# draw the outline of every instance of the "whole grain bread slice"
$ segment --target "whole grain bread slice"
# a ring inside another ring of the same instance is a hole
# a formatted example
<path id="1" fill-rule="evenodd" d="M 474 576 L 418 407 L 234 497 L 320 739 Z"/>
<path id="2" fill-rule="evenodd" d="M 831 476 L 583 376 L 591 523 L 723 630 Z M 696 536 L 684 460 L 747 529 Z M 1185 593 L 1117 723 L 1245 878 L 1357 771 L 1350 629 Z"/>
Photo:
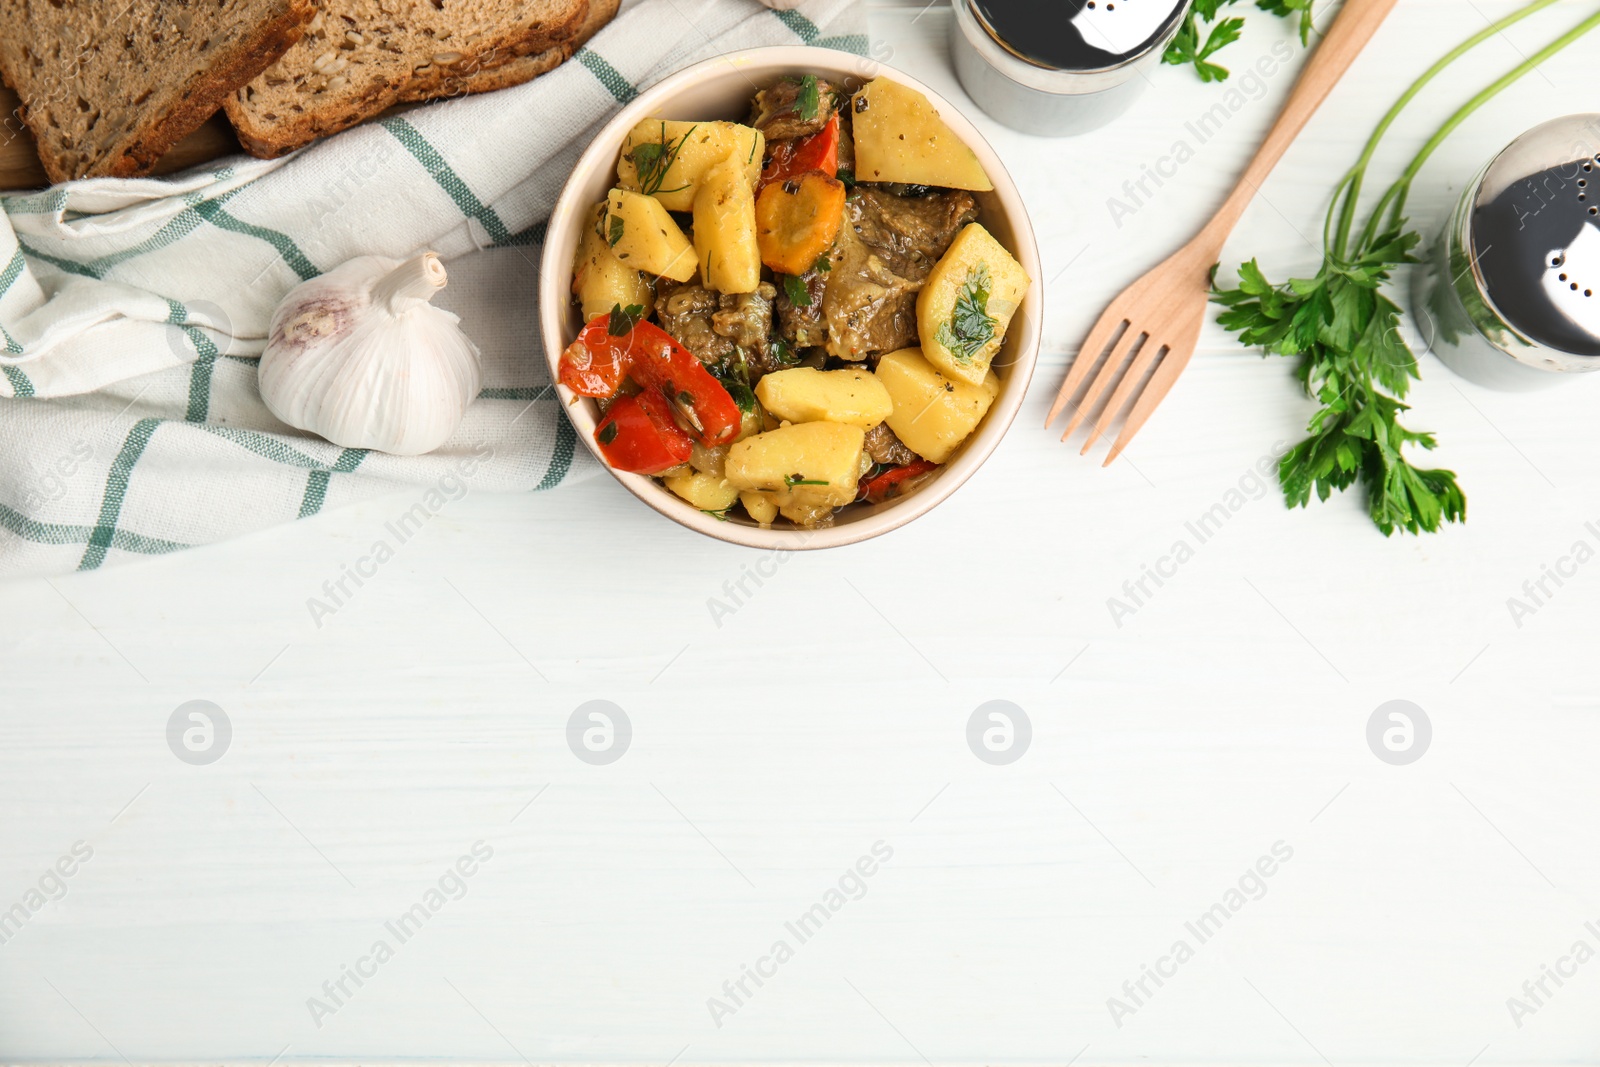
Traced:
<path id="1" fill-rule="evenodd" d="M 40 159 L 48 177 L 55 182 L 95 176 L 133 176 L 147 173 L 168 149 L 204 123 L 228 97 L 286 53 L 314 13 L 308 0 L 0 0 L 0 71 L 22 101 L 21 117 L 37 140 Z"/>
<path id="2" fill-rule="evenodd" d="M 513 58 L 496 66 L 483 66 L 474 71 L 448 75 L 427 91 L 413 89 L 401 94 L 401 102 L 415 102 L 487 92 L 522 84 L 552 70 L 571 57 L 616 15 L 621 0 L 589 0 L 588 14 L 574 37 L 551 49 Z"/>
<path id="3" fill-rule="evenodd" d="M 254 155 L 272 158 L 376 115 L 410 94 L 424 98 L 442 94 L 448 80 L 558 47 L 578 33 L 588 12 L 588 0 L 313 0 L 318 8 L 303 39 L 265 72 L 233 94 L 224 105 L 244 147 Z"/>

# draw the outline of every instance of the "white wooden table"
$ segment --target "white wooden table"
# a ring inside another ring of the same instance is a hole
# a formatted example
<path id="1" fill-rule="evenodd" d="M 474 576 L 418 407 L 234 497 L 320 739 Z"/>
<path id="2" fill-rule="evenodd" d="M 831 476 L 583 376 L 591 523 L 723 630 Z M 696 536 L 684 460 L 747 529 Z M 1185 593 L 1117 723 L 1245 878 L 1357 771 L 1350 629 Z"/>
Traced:
<path id="1" fill-rule="evenodd" d="M 1106 205 L 1223 93 L 1169 69 L 1121 124 L 1080 141 L 1043 142 L 986 126 L 1033 208 L 1050 286 L 1045 357 L 1024 416 L 984 472 L 923 523 L 860 547 L 778 560 L 700 539 L 656 517 L 603 476 L 544 497 L 474 495 L 451 505 L 319 630 L 305 604 L 413 501 L 374 502 L 215 547 L 83 577 L 0 586 L 0 910 L 39 887 L 60 894 L 0 944 L 0 1060 L 451 1059 L 507 1062 L 1261 1062 L 1594 1063 L 1600 1056 L 1600 961 L 1562 963 L 1578 941 L 1600 950 L 1600 790 L 1595 637 L 1600 565 L 1581 566 L 1518 627 L 1506 603 L 1581 542 L 1600 546 L 1599 380 L 1529 397 L 1484 393 L 1425 358 L 1411 423 L 1433 430 L 1471 497 L 1471 523 L 1422 539 L 1379 537 L 1352 496 L 1292 514 L 1250 472 L 1309 416 L 1286 365 L 1238 349 L 1217 329 L 1127 462 L 1102 471 L 1039 427 L 1076 342 L 1111 294 L 1178 243 L 1218 201 L 1291 82 L 1278 75 L 1119 229 Z M 1403 82 L 1510 0 L 1403 0 L 1388 28 L 1277 172 L 1229 249 L 1227 265 L 1258 254 L 1274 276 L 1314 266 L 1311 245 L 1333 183 Z M 1430 223 L 1493 151 L 1539 119 L 1600 106 L 1589 40 L 1488 107 L 1446 146 L 1417 187 L 1415 216 Z M 1488 45 L 1405 118 L 1382 165 L 1391 168 L 1458 101 L 1593 7 L 1567 2 Z M 965 102 L 947 62 L 945 9 L 881 6 L 872 13 L 881 57 Z M 1249 498 L 1135 614 L 1114 621 L 1106 604 L 1238 485 Z M 1433 735 L 1423 758 L 1396 767 L 1368 750 L 1368 717 L 1396 698 L 1424 709 Z M 608 766 L 581 762 L 566 743 L 569 715 L 592 699 L 625 709 L 632 744 Z M 996 699 L 1026 710 L 1032 743 L 1008 766 L 980 762 L 965 739 L 973 710 Z M 168 717 L 192 699 L 222 707 L 232 736 L 220 761 L 190 766 L 168 749 Z M 1287 31 L 1259 13 L 1225 59 L 1243 70 Z M 1547 966 L 1573 972 L 1519 1015 L 1507 1003 Z M 480 855 L 457 900 L 428 894 L 477 841 Z M 726 618 L 707 605 L 751 571 L 772 574 Z M 422 903 L 407 939 L 386 927 Z M 1203 941 L 1187 926 L 1217 905 Z M 785 924 L 814 912 L 804 940 Z"/>

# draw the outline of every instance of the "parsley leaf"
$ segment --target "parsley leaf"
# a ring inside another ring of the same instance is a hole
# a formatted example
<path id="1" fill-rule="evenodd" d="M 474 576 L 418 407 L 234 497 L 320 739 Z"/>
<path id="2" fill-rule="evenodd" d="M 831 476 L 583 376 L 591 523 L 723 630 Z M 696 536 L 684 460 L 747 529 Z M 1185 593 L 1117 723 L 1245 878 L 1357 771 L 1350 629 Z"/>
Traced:
<path id="1" fill-rule="evenodd" d="M 828 253 L 824 253 L 819 255 L 813 265 L 812 270 L 816 272 L 828 273 L 832 271 L 833 267 Z"/>
<path id="2" fill-rule="evenodd" d="M 773 357 L 780 365 L 791 365 L 798 364 L 800 357 L 794 352 L 786 341 L 778 337 L 772 337 L 769 342 L 769 347 Z"/>
<path id="3" fill-rule="evenodd" d="M 617 438 L 619 431 L 618 424 L 614 421 L 605 424 L 599 431 L 597 439 L 601 445 L 610 445 Z"/>
<path id="4" fill-rule="evenodd" d="M 614 248 L 623 237 L 625 230 L 625 221 L 621 216 L 611 215 L 609 221 L 609 231 L 608 242 L 609 246 Z"/>
<path id="5" fill-rule="evenodd" d="M 1262 10 L 1286 18 L 1299 17 L 1298 31 L 1301 44 L 1306 47 L 1309 43 L 1309 36 L 1313 27 L 1312 14 L 1313 0 L 1256 0 L 1256 5 Z"/>
<path id="6" fill-rule="evenodd" d="M 1245 20 L 1237 16 L 1218 19 L 1219 13 L 1240 0 L 1196 0 L 1163 56 L 1163 63 L 1180 66 L 1193 65 L 1201 82 L 1225 82 L 1231 74 L 1227 68 L 1210 61 L 1213 55 L 1239 39 Z M 1298 18 L 1302 45 L 1307 44 L 1311 27 L 1311 0 L 1255 0 L 1259 9 L 1284 18 Z"/>
<path id="7" fill-rule="evenodd" d="M 805 282 L 802 278 L 792 275 L 784 275 L 783 280 L 784 290 L 791 304 L 797 307 L 808 307 L 812 305 L 813 299 Z"/>
<path id="8" fill-rule="evenodd" d="M 818 117 L 821 105 L 818 81 L 817 76 L 808 74 L 801 79 L 799 93 L 796 100 L 796 110 L 799 117 L 805 121 L 812 121 Z"/>
<path id="9" fill-rule="evenodd" d="M 742 413 L 751 414 L 757 410 L 757 399 L 749 383 L 749 366 L 743 351 L 736 351 L 736 355 L 726 359 L 720 364 L 711 368 L 712 372 L 738 406 Z"/>
<path id="10" fill-rule="evenodd" d="M 968 364 L 994 339 L 998 320 L 987 312 L 987 305 L 993 281 L 986 264 L 981 262 L 970 269 L 956 300 L 951 319 L 939 326 L 935 339 L 947 349 L 959 363 Z"/>
<path id="11" fill-rule="evenodd" d="M 798 486 L 826 486 L 831 484 L 828 480 L 806 479 L 797 474 L 785 476 L 784 482 L 786 486 L 792 488 Z"/>
<path id="12" fill-rule="evenodd" d="M 620 304 L 615 304 L 609 315 L 607 331 L 610 336 L 617 337 L 626 336 L 645 316 L 645 309 L 640 305 L 630 305 L 624 309 Z"/>

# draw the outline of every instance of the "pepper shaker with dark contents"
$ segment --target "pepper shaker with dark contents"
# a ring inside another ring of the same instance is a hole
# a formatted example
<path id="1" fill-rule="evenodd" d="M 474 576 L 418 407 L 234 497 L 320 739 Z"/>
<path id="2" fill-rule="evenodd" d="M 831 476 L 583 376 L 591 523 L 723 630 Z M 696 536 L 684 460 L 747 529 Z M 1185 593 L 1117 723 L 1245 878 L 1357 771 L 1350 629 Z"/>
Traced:
<path id="1" fill-rule="evenodd" d="M 1181 26 L 1190 4 L 1187 0 L 952 0 L 955 16 L 952 45 L 957 73 L 970 96 L 995 119 L 1022 132 L 1050 136 L 1079 135 L 1103 126 L 1123 113 L 1148 83 L 1148 70 L 1154 67 Z"/>

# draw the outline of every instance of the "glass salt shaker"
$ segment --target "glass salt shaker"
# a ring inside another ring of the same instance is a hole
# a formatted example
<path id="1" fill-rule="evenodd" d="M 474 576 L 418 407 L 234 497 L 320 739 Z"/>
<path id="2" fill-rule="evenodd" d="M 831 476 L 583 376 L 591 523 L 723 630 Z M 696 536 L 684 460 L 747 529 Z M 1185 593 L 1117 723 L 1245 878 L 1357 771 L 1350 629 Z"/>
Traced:
<path id="1" fill-rule="evenodd" d="M 1565 381 L 1564 374 L 1600 370 L 1600 114 L 1581 114 L 1554 120 L 1532 129 L 1501 152 L 1468 187 L 1444 229 L 1413 276 L 1413 303 L 1424 343 L 1454 372 L 1482 386 L 1507 390 L 1535 389 Z"/>
<path id="2" fill-rule="evenodd" d="M 995 119 L 1021 132 L 1049 136 L 1070 136 L 1100 128 L 1123 113 L 1148 83 L 1148 76 L 1181 26 L 1191 0 L 954 0 L 952 47 L 957 74 L 969 95 Z"/>

